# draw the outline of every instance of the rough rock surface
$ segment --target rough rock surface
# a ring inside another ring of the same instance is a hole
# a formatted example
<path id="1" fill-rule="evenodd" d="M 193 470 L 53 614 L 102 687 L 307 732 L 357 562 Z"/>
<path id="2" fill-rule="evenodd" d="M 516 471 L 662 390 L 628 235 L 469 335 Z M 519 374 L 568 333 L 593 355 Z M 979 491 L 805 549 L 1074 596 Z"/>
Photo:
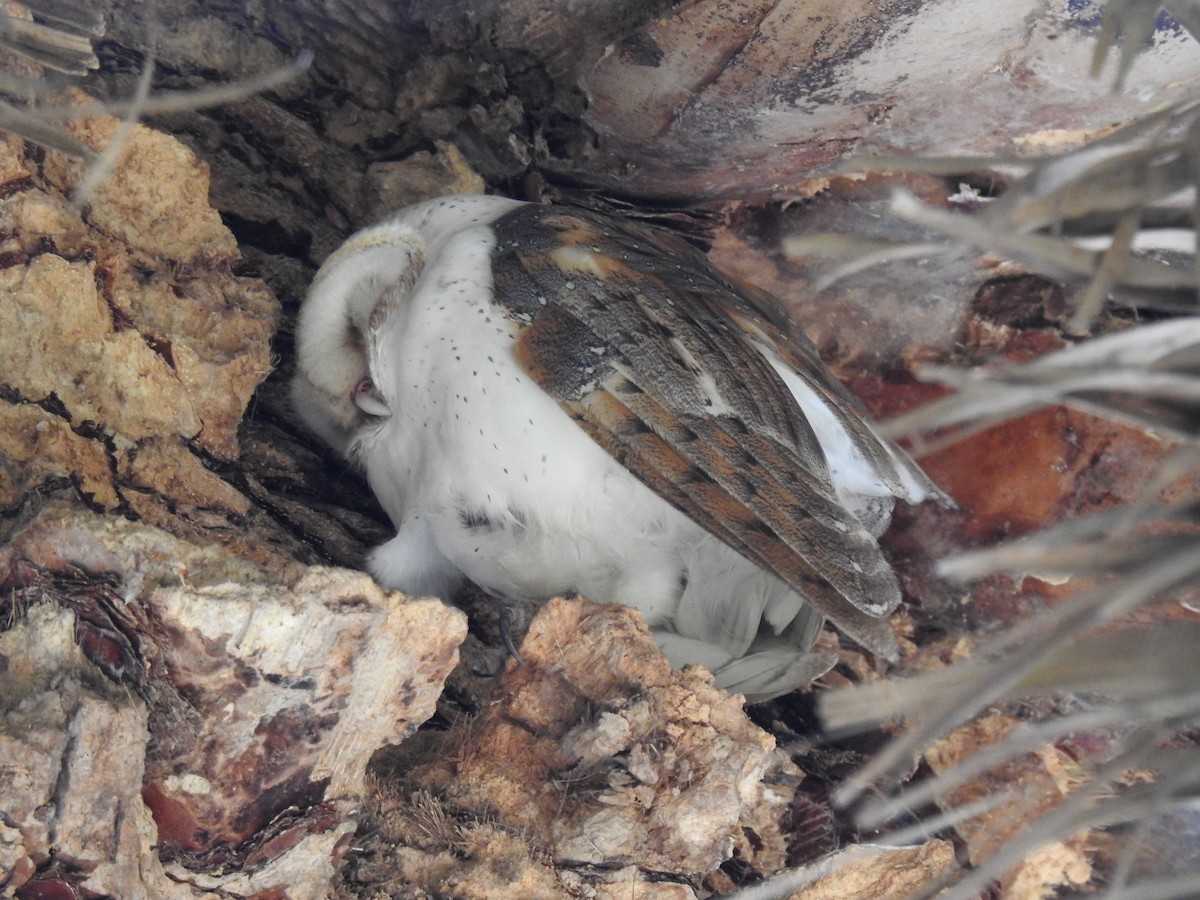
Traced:
<path id="1" fill-rule="evenodd" d="M 93 508 L 136 514 L 156 524 L 203 527 L 223 515 L 246 515 L 246 498 L 211 471 L 206 459 L 229 461 L 238 458 L 237 430 L 252 394 L 271 369 L 269 341 L 280 307 L 261 281 L 233 275 L 231 266 L 239 258 L 236 242 L 208 202 L 208 167 L 172 137 L 136 126 L 118 163 L 81 210 L 70 199 L 85 167 L 53 151 L 43 152 L 11 136 L 0 144 L 0 354 L 7 361 L 0 382 L 0 508 L 14 510 L 32 494 L 68 481 Z M 78 136 L 100 148 L 119 126 L 114 118 L 82 119 L 74 126 Z"/>
<path id="2" fill-rule="evenodd" d="M 359 572 L 298 566 L 282 581 L 218 547 L 191 545 L 152 527 L 52 506 L 20 532 L 0 556 L 3 579 L 0 615 L 16 624 L 0 633 L 0 667 L 5 679 L 0 706 L 0 817 L 7 824 L 0 847 L 0 885 L 9 893 L 35 880 L 113 896 L 197 897 L 212 889 L 234 897 L 283 890 L 289 898 L 325 897 L 367 791 L 367 763 L 379 748 L 401 742 L 432 713 L 466 630 L 464 616 L 435 600 L 413 600 L 381 590 Z"/>
<path id="3" fill-rule="evenodd" d="M 497 884 L 499 860 L 506 861 L 501 883 L 514 885 L 514 895 L 569 896 L 575 884 L 610 885 L 615 897 L 645 881 L 674 882 L 680 897 L 736 853 L 746 863 L 771 871 L 783 864 L 787 840 L 778 825 L 803 774 L 777 752 L 772 738 L 748 720 L 739 699 L 713 688 L 709 674 L 696 666 L 675 672 L 664 659 L 638 615 L 627 608 L 560 599 L 548 602 L 534 620 L 520 650 L 523 663 L 508 663 L 495 702 L 478 718 L 410 743 L 381 758 L 376 771 L 382 794 L 370 816 L 379 828 L 363 845 L 362 857 L 347 861 L 348 889 L 371 880 L 374 867 L 397 864 L 385 854 L 398 854 L 397 871 L 430 894 L 487 897 Z"/>
<path id="4" fill-rule="evenodd" d="M 965 840 L 968 859 L 977 865 L 999 849 L 1025 824 L 1053 810 L 1059 801 L 1081 785 L 1084 779 L 1078 762 L 1064 749 L 1048 744 L 1017 758 L 940 796 L 937 803 L 947 810 L 966 808 L 973 803 L 990 802 L 992 806 L 982 817 L 958 825 L 956 831 Z M 1000 888 L 1005 896 L 1024 898 L 1044 897 L 1060 889 L 1077 889 L 1090 880 L 1097 836 L 1085 829 L 1039 848 L 1003 877 Z M 924 756 L 935 775 L 942 775 L 971 756 L 1000 744 L 1020 722 L 1007 715 L 992 715 L 966 725 L 927 750 Z M 1020 792 L 1009 792 L 1011 785 L 1020 785 Z"/>

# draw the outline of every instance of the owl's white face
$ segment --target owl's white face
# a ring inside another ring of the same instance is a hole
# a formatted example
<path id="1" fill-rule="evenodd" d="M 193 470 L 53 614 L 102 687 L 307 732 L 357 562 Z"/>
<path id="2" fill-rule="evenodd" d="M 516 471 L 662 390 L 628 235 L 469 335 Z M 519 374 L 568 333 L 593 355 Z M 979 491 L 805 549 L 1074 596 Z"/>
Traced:
<path id="1" fill-rule="evenodd" d="M 401 303 L 425 264 L 420 236 L 404 224 L 384 224 L 357 234 L 326 260 L 313 282 L 298 319 L 296 334 L 297 370 L 292 382 L 292 402 L 309 428 L 338 451 L 348 455 L 355 434 L 372 420 L 390 415 L 390 409 L 376 390 L 370 364 L 373 329 L 395 304 Z"/>
<path id="2" fill-rule="evenodd" d="M 427 247 L 462 225 L 489 220 L 516 205 L 515 201 L 485 196 L 450 197 L 405 209 L 386 220 L 353 235 L 325 261 L 315 277 L 299 315 L 296 330 L 296 373 L 292 382 L 292 402 L 308 427 L 331 446 L 348 456 L 356 433 L 391 412 L 372 372 L 372 356 L 378 352 L 374 340 L 387 315 L 402 306 L 425 267 Z"/>
<path id="3" fill-rule="evenodd" d="M 396 537 L 372 553 L 369 565 L 377 580 L 410 593 L 447 596 L 463 576 L 500 595 L 537 599 L 571 591 L 641 609 L 673 662 L 703 661 L 722 685 L 761 697 L 795 688 L 833 660 L 807 653 L 824 615 L 869 649 L 888 655 L 896 645 L 884 617 L 900 601 L 897 584 L 875 541 L 896 497 L 914 502 L 940 495 L 910 459 L 871 430 L 852 398 L 835 382 L 802 338 L 789 339 L 771 301 L 727 282 L 697 251 L 672 235 L 587 213 L 487 197 L 447 197 L 409 208 L 350 239 L 320 270 L 299 317 L 293 400 L 314 432 L 363 467 L 371 487 L 398 529 Z"/>
<path id="4" fill-rule="evenodd" d="M 291 386 L 293 404 L 308 427 L 328 444 L 344 454 L 348 452 L 353 434 L 363 424 L 365 414 L 354 402 L 355 386 L 369 379 L 364 345 L 360 334 L 350 326 L 345 326 L 345 333 L 335 346 L 338 355 L 324 367 L 315 372 L 309 367 L 298 369 Z"/>

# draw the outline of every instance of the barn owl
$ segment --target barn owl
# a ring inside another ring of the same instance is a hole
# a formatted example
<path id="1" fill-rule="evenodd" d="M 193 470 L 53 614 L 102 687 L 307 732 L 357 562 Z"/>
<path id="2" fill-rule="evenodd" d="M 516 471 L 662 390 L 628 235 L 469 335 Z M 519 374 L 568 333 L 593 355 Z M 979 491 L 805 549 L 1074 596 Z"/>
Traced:
<path id="1" fill-rule="evenodd" d="M 384 586 L 449 599 L 464 577 L 502 597 L 537 601 L 567 592 L 638 608 L 672 663 L 707 665 L 720 686 L 761 700 L 793 689 L 822 674 L 835 660 L 810 650 L 826 618 L 861 645 L 890 658 L 896 648 L 886 617 L 901 600 L 897 582 L 876 541 L 897 498 L 912 503 L 941 495 L 905 453 L 874 433 L 854 399 L 837 383 L 802 336 L 791 333 L 775 300 L 718 274 L 700 251 L 668 232 L 575 209 L 525 203 L 492 196 L 450 196 L 411 206 L 351 237 L 319 270 L 298 317 L 293 402 L 315 433 L 361 468 L 398 533 L 368 556 L 369 571 Z"/>

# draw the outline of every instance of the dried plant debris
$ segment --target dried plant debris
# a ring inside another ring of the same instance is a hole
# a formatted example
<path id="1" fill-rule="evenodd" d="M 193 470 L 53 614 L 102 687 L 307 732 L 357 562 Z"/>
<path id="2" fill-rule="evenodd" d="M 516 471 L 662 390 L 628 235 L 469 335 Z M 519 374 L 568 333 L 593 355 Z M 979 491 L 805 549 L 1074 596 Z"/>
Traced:
<path id="1" fill-rule="evenodd" d="M 920 241 L 825 235 L 791 240 L 784 245 L 791 255 L 849 255 L 852 259 L 824 277 L 820 286 L 878 262 L 932 256 L 938 247 L 971 248 L 1013 261 L 1029 269 L 1084 286 L 1066 330 L 1079 335 L 1088 331 L 1107 297 L 1122 305 L 1171 312 L 1194 312 L 1198 306 L 1196 279 L 1197 174 L 1200 170 L 1200 100 L 1179 100 L 1076 150 L 1040 159 L 984 157 L 906 159 L 898 157 L 849 159 L 841 168 L 859 171 L 915 171 L 979 179 L 980 173 L 991 173 L 1005 187 L 997 197 L 982 197 L 974 192 L 947 197 L 943 208 L 921 201 L 902 189 L 895 191 L 892 213 L 923 230 L 928 238 Z"/>
<path id="2" fill-rule="evenodd" d="M 1182 815 L 1184 824 L 1175 827 L 1181 847 L 1197 839 L 1197 822 L 1187 820 L 1200 784 L 1200 750 L 1194 740 L 1200 709 L 1195 648 L 1200 635 L 1195 622 L 1076 634 L 1049 628 L 1057 640 L 1040 641 L 1028 628 L 1019 633 L 1037 647 L 1032 651 L 983 644 L 978 658 L 926 676 L 869 687 L 829 700 L 830 725 L 877 720 L 882 716 L 905 715 L 911 730 L 892 744 L 843 790 L 842 800 L 850 800 L 870 784 L 891 785 L 917 752 L 923 754 L 933 776 L 881 799 L 865 802 L 858 815 L 862 828 L 875 827 L 931 802 L 943 812 L 888 835 L 890 840 L 910 842 L 951 827 L 967 841 L 975 870 L 959 880 L 949 897 L 972 897 L 997 878 L 1005 886 L 1030 876 L 1023 866 L 1050 848 L 1070 846 L 1074 873 L 1067 881 L 1046 880 L 1039 888 L 1089 880 L 1097 849 L 1107 846 L 1111 861 L 1094 885 L 1108 884 L 1117 896 L 1195 896 L 1200 880 L 1195 858 L 1155 858 L 1161 840 L 1148 837 Z M 964 719 L 1008 698 L 1021 698 L 1022 717 L 994 712 L 958 728 Z"/>
<path id="3" fill-rule="evenodd" d="M 902 680 L 882 681 L 824 695 L 819 705 L 828 728 L 853 731 L 896 718 L 906 728 L 834 796 L 842 805 L 856 803 L 856 819 L 863 828 L 883 828 L 933 804 L 942 811 L 888 834 L 893 841 L 917 840 L 951 828 L 964 843 L 972 871 L 947 874 L 922 894 L 966 898 L 996 886 L 1004 897 L 1042 897 L 1052 891 L 1103 890 L 1110 897 L 1188 897 L 1200 894 L 1200 821 L 1193 812 L 1200 792 L 1200 606 L 1200 428 L 1200 318 L 1172 318 L 1076 343 L 1034 359 L 973 369 L 924 367 L 917 374 L 954 392 L 886 423 L 889 435 L 915 438 L 921 447 L 942 447 L 1046 406 L 1063 405 L 1148 430 L 1173 450 L 1133 503 L 1084 515 L 997 547 L 959 554 L 938 564 L 939 575 L 961 583 L 1001 573 L 1066 585 L 1064 599 L 1003 635 L 972 639 L 971 658 Z M 923 240 L 866 242 L 833 278 L 883 259 L 930 256 L 936 243 L 967 246 L 1081 287 L 1064 327 L 1078 336 L 1093 327 L 1105 301 L 1166 315 L 1197 310 L 1197 174 L 1200 170 L 1200 100 L 1176 101 L 1079 149 L 1046 158 L 874 159 L 861 167 L 957 175 L 991 173 L 1002 188 L 995 197 L 965 187 L 938 206 L 898 190 L 892 212 L 924 230 Z M 1120 32 L 1125 44 L 1115 80 L 1122 81 L 1142 39 L 1153 29 L 1157 4 L 1110 2 L 1097 49 L 1097 69 Z M 793 253 L 823 252 L 843 242 L 829 236 L 791 244 Z M 1200 22 L 1194 3 L 1179 4 L 1179 20 L 1191 30 Z M 929 775 L 905 786 L 918 756 Z"/>

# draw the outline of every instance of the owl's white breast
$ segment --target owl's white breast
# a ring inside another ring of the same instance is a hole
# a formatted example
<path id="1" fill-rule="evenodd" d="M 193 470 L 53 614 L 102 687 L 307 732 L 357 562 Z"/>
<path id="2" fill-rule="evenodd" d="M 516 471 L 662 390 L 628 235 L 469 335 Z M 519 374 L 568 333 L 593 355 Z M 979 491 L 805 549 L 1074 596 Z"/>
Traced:
<path id="1" fill-rule="evenodd" d="M 364 435 L 355 451 L 377 496 L 398 527 L 399 537 L 375 552 L 371 566 L 379 580 L 407 591 L 436 585 L 423 570 L 432 549 L 475 582 L 514 597 L 543 598 L 572 589 L 601 600 L 620 598 L 651 616 L 671 614 L 680 589 L 682 546 L 700 539 L 705 532 L 639 482 L 588 437 L 560 406 L 523 372 L 511 352 L 517 328 L 493 302 L 490 257 L 496 238 L 487 223 L 513 206 L 508 201 L 480 211 L 478 224 L 442 229 L 435 214 L 418 223 L 427 243 L 427 263 L 409 296 L 379 327 L 371 339 L 370 366 L 374 383 L 393 413 L 383 426 Z"/>

